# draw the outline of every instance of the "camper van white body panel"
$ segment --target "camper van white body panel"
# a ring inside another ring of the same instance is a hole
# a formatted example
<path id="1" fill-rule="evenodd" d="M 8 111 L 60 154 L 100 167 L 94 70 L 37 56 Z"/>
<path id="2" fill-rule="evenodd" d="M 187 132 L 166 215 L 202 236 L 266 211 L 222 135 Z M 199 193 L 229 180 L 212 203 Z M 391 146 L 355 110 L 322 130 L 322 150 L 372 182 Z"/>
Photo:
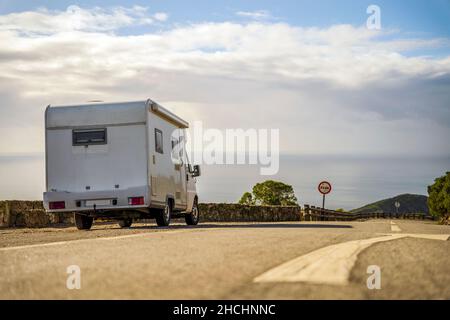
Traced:
<path id="1" fill-rule="evenodd" d="M 46 178 L 47 190 L 44 194 L 44 206 L 47 211 L 54 212 L 93 211 L 95 205 L 95 210 L 134 209 L 165 206 L 168 196 L 174 200 L 176 210 L 184 211 L 193 205 L 188 205 L 188 185 L 194 188 L 190 193 L 195 192 L 195 183 L 188 181 L 185 157 L 176 156 L 172 161 L 173 140 L 182 141 L 184 150 L 184 140 L 180 140 L 188 123 L 148 99 L 147 101 L 60 107 L 48 107 L 46 113 Z M 83 133 L 104 130 L 104 136 L 96 140 L 77 140 L 73 132 Z M 50 201 L 65 201 L 65 208 L 49 210 Z M 128 201 L 129 197 L 144 197 L 144 204 L 129 205 Z M 155 130 L 159 131 L 162 138 L 162 150 L 157 150 L 156 143 Z"/>

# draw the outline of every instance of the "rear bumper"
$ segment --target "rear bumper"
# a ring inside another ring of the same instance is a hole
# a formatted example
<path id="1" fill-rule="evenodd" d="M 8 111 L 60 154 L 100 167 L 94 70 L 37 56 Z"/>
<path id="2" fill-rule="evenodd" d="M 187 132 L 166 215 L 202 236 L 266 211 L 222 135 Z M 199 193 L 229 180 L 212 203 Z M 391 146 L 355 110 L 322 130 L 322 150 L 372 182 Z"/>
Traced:
<path id="1" fill-rule="evenodd" d="M 147 208 L 149 207 L 149 191 L 147 186 L 142 186 L 119 190 L 94 191 L 82 192 L 44 192 L 43 197 L 44 199 L 43 204 L 46 211 L 51 213 L 64 212 L 70 212 L 93 211 L 95 206 L 91 205 L 86 205 L 86 201 L 91 202 L 94 200 L 111 200 L 111 203 L 106 205 L 96 205 L 95 210 L 99 211 L 120 210 L 129 210 Z M 128 205 L 128 197 L 140 197 L 144 197 L 144 205 Z M 65 201 L 65 209 L 61 209 L 49 210 L 49 203 L 55 201 Z M 116 200 L 115 205 L 112 200 Z"/>

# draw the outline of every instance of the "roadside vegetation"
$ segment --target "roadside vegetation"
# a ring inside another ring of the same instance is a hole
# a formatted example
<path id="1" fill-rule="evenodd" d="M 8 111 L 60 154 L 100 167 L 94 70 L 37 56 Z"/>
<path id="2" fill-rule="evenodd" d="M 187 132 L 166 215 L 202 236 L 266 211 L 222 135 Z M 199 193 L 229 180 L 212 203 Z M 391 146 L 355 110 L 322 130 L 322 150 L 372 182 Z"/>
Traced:
<path id="1" fill-rule="evenodd" d="M 429 210 L 432 215 L 438 217 L 442 223 L 450 224 L 450 172 L 447 172 L 446 174 L 440 177 L 436 178 L 434 184 L 428 186 L 428 195 L 429 193 L 428 202 Z"/>
<path id="2" fill-rule="evenodd" d="M 280 206 L 294 206 L 298 205 L 296 197 L 292 186 L 278 181 L 268 180 L 262 183 L 258 183 L 252 188 L 252 193 L 248 192 L 244 193 L 239 202 L 239 204 L 248 205 L 257 205 Z"/>

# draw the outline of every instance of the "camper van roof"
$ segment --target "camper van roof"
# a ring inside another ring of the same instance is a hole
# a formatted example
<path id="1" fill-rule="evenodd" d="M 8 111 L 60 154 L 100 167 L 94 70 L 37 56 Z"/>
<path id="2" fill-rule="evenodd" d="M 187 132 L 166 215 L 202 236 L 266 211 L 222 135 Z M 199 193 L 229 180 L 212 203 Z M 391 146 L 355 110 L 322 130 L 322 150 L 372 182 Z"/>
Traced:
<path id="1" fill-rule="evenodd" d="M 112 103 L 94 103 L 78 105 L 54 106 L 48 106 L 46 113 L 46 128 L 60 128 L 84 126 L 111 125 L 136 124 L 144 124 L 147 120 L 146 112 L 152 112 L 158 115 L 181 128 L 188 128 L 188 123 L 150 99 L 143 101 L 124 102 Z"/>

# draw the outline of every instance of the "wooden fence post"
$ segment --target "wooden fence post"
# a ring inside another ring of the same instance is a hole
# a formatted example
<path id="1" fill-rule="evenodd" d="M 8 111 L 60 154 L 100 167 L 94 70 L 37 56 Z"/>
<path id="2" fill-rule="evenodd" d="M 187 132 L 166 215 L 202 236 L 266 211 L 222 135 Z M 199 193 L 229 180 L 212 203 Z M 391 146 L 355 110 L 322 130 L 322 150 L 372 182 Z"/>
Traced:
<path id="1" fill-rule="evenodd" d="M 310 208 L 310 206 L 306 204 L 304 206 L 305 221 L 311 221 Z"/>

